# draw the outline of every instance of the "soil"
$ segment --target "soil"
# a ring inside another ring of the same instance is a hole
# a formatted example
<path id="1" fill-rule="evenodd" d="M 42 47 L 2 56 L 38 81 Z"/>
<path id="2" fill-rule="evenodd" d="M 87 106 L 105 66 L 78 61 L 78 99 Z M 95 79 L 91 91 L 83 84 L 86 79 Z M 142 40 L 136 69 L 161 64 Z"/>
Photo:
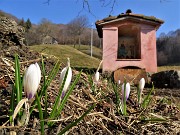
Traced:
<path id="1" fill-rule="evenodd" d="M 58 122 L 51 128 L 45 127 L 45 134 L 56 134 L 58 130 L 62 130 L 66 126 L 78 118 L 95 102 L 96 106 L 82 121 L 68 131 L 67 134 L 80 135 L 95 135 L 138 134 L 160 134 L 158 135 L 167 134 L 180 134 L 180 89 L 155 89 L 151 96 L 152 97 L 150 103 L 146 109 L 144 109 L 138 105 L 137 100 L 137 88 L 134 86 L 131 87 L 131 91 L 129 99 L 127 101 L 127 115 L 125 116 L 118 112 L 116 106 L 116 96 L 107 78 L 103 78 L 101 77 L 99 82 L 94 85 L 96 91 L 92 91 L 92 86 L 89 81 L 89 75 L 85 73 L 82 73 L 80 78 L 68 100 L 65 107 L 62 112 Z M 17 47 L 19 46 L 13 46 L 1 51 L 0 68 L 0 134 L 9 134 L 10 131 L 15 131 L 19 134 L 40 134 L 40 124 L 38 114 L 38 110 L 35 108 L 30 118 L 28 125 L 20 127 L 16 125 L 12 127 L 8 122 L 9 118 L 10 97 L 12 89 L 14 82 L 14 54 L 16 53 L 19 55 L 21 67 L 21 73 L 23 74 L 24 70 L 32 63 L 37 62 L 41 65 L 41 54 L 31 51 L 25 46 Z M 60 70 L 56 77 L 52 82 L 48 90 L 48 110 L 50 111 L 53 105 L 59 89 L 59 82 Z M 54 58 L 49 58 L 45 56 L 44 57 L 47 74 L 51 70 L 56 61 Z M 148 94 L 151 88 L 145 88 L 143 92 L 143 98 Z M 80 73 L 74 69 L 72 83 L 76 76 Z M 44 105 L 44 96 L 41 100 L 43 107 Z M 62 69 L 65 65 L 62 62 Z M 120 86 L 118 89 L 120 94 Z"/>

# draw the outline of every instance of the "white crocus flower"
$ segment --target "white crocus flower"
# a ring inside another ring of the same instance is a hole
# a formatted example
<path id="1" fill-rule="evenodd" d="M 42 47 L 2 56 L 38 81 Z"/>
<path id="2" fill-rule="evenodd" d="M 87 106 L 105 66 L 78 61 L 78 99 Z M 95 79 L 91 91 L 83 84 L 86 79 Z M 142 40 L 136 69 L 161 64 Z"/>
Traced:
<path id="1" fill-rule="evenodd" d="M 100 62 L 95 74 L 93 79 L 94 81 L 94 83 L 98 83 L 99 79 L 100 79 L 100 75 L 99 70 L 101 65 L 103 61 Z"/>
<path id="2" fill-rule="evenodd" d="M 128 83 L 127 82 L 124 90 L 124 85 L 125 85 L 123 82 L 122 87 L 122 103 L 124 100 L 124 98 L 126 98 L 126 102 L 128 98 L 130 93 L 130 84 Z M 124 97 L 124 91 L 126 92 L 125 96 L 127 97 Z"/>
<path id="3" fill-rule="evenodd" d="M 70 60 L 68 57 L 67 60 L 68 58 L 67 65 L 66 67 L 62 69 L 60 77 L 60 88 L 62 84 L 66 74 L 66 73 L 68 69 L 67 77 L 65 81 L 65 82 L 62 93 L 61 98 L 61 100 L 64 96 L 71 82 L 72 76 L 72 70 L 70 66 Z"/>
<path id="4" fill-rule="evenodd" d="M 121 110 L 124 115 L 126 115 L 126 105 L 125 105 L 130 93 L 130 84 L 128 83 L 123 83 L 122 86 L 122 103 Z"/>
<path id="5" fill-rule="evenodd" d="M 27 69 L 25 72 L 24 76 L 23 81 L 24 90 L 26 94 L 26 97 L 29 99 L 33 98 L 36 93 L 37 90 L 40 83 L 41 77 L 41 71 L 39 66 L 38 63 L 34 63 L 36 64 L 31 64 Z"/>
<path id="6" fill-rule="evenodd" d="M 145 84 L 145 80 L 146 79 L 142 78 L 141 79 L 139 82 L 139 88 L 140 92 L 138 93 L 140 94 L 139 97 L 140 95 L 139 99 L 139 103 L 141 103 L 142 96 L 142 92 L 144 88 Z"/>
<path id="7" fill-rule="evenodd" d="M 142 78 L 141 79 L 139 82 L 139 88 L 141 92 L 143 91 L 145 84 L 145 80 L 146 79 Z"/>
<path id="8" fill-rule="evenodd" d="M 98 71 L 97 70 L 94 77 L 94 81 L 97 82 L 99 81 L 99 77 L 100 75 Z"/>

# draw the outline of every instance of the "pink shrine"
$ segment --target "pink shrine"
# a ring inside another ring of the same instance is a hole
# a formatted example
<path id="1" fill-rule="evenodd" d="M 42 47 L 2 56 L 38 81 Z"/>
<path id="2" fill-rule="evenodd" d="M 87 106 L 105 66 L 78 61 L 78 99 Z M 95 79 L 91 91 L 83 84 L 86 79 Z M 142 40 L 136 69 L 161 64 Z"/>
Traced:
<path id="1" fill-rule="evenodd" d="M 147 16 L 140 14 L 135 14 L 130 11 L 132 10 L 127 10 L 125 14 L 124 13 L 120 14 L 117 16 L 110 16 L 101 20 L 96 21 L 96 27 L 100 38 L 103 38 L 103 66 L 102 64 L 103 71 L 114 71 L 120 68 L 130 67 L 134 67 L 147 70 L 145 71 L 148 72 L 157 72 L 157 67 L 156 36 L 156 32 L 160 26 L 160 25 L 164 23 L 164 21 L 156 18 L 153 16 Z"/>

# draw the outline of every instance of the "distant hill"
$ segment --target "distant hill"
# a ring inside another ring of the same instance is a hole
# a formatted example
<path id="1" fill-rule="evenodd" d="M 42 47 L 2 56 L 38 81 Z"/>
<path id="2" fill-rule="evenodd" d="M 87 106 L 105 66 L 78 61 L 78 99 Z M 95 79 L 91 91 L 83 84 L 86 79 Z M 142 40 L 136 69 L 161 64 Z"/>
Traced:
<path id="1" fill-rule="evenodd" d="M 18 24 L 19 22 L 22 18 L 20 18 L 20 19 L 13 15 L 9 13 L 3 12 L 5 11 L 0 10 L 0 16 L 5 16 L 16 21 Z M 59 26 L 60 29 L 62 29 L 66 27 L 66 25 L 64 24 L 57 24 L 55 25 Z M 31 25 L 36 26 L 38 24 L 33 24 Z"/>
<path id="2" fill-rule="evenodd" d="M 44 38 L 47 36 L 49 36 L 56 40 L 59 44 L 68 45 L 80 44 L 85 45 L 89 45 L 90 43 L 90 38 L 91 28 L 87 27 L 90 25 L 79 24 L 77 21 L 73 23 L 77 24 L 75 25 L 61 24 L 61 22 L 59 23 L 54 23 L 49 20 L 45 18 L 42 18 L 38 24 L 33 24 L 33 22 L 31 22 L 31 18 L 29 18 L 29 20 L 31 23 L 30 29 L 26 29 L 25 35 L 26 45 L 31 45 L 44 44 Z M 25 27 L 27 26 L 27 20 L 22 21 L 23 18 L 18 18 L 13 15 L 12 15 L 1 10 L 0 13 L 3 16 L 5 16 L 14 20 L 18 23 L 17 24 L 21 25 Z M 100 41 L 96 30 L 94 30 L 93 33 L 93 45 L 96 46 L 100 46 Z M 80 35 L 76 34 L 79 33 L 79 29 L 81 29 Z M 84 27 L 83 29 L 79 27 Z M 82 22 L 81 19 L 80 22 Z"/>
<path id="3" fill-rule="evenodd" d="M 158 37 L 160 38 L 157 38 L 157 43 L 156 41 L 157 47 L 157 56 L 158 60 L 157 58 L 158 65 L 179 65 L 180 63 L 180 39 L 179 41 L 180 37 L 180 29 L 176 29 L 178 30 L 168 32 L 167 34 L 163 33 Z"/>
<path id="4" fill-rule="evenodd" d="M 57 24 L 55 25 L 59 26 L 60 29 L 62 29 L 66 28 L 66 25 L 64 24 Z"/>
<path id="5" fill-rule="evenodd" d="M 159 38 L 164 37 L 175 37 L 180 36 L 180 29 L 178 29 L 174 31 L 170 31 L 166 34 L 167 33 L 161 33 L 159 37 Z"/>
<path id="6" fill-rule="evenodd" d="M 178 29 L 174 31 L 171 31 L 171 34 L 170 32 L 166 35 L 173 37 L 180 36 L 180 29 Z"/>
<path id="7" fill-rule="evenodd" d="M 17 23 L 21 20 L 19 19 L 13 15 L 9 13 L 3 12 L 5 11 L 0 10 L 0 16 L 5 16 L 16 21 Z"/>

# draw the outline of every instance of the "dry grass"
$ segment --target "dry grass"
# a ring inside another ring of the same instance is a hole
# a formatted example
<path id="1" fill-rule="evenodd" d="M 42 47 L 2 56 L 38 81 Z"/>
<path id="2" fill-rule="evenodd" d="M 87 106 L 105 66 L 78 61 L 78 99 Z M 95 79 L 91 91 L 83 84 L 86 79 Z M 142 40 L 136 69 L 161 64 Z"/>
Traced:
<path id="1" fill-rule="evenodd" d="M 158 68 L 158 72 L 162 71 L 171 70 L 180 70 L 180 65 L 178 66 L 159 66 Z"/>

